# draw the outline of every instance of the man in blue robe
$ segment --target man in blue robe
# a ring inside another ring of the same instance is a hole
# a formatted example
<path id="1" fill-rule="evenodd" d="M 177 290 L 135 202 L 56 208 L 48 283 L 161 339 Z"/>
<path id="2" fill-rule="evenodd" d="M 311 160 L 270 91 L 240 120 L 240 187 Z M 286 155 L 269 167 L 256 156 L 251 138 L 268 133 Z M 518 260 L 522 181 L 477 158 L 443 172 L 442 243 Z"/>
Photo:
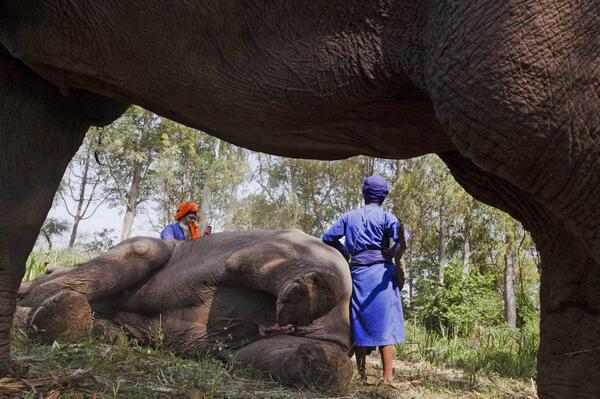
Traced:
<path id="1" fill-rule="evenodd" d="M 183 202 L 179 204 L 176 216 L 177 223 L 169 224 L 161 231 L 160 236 L 161 240 L 177 240 L 181 241 L 190 240 L 194 240 L 200 238 L 198 227 L 196 220 L 198 208 L 195 202 Z"/>
<path id="2" fill-rule="evenodd" d="M 392 259 L 398 259 L 397 264 L 401 267 L 399 254 L 395 252 L 402 241 L 408 239 L 407 233 L 393 214 L 385 211 L 380 207 L 389 191 L 386 180 L 379 176 L 369 176 L 364 180 L 363 191 L 365 202 L 363 207 L 346 213 L 323 234 L 322 239 L 325 243 L 338 249 L 346 259 L 350 259 L 350 265 L 353 284 L 353 292 L 351 302 L 351 323 L 358 369 L 362 379 L 366 381 L 365 360 L 370 347 L 379 347 L 383 366 L 383 383 L 392 384 L 393 344 L 404 342 L 403 314 L 398 280 L 403 278 L 403 269 L 398 270 L 400 279 L 396 276 L 397 271 Z M 345 244 L 338 241 L 345 236 Z M 390 240 L 394 240 L 394 244 L 390 249 Z"/>

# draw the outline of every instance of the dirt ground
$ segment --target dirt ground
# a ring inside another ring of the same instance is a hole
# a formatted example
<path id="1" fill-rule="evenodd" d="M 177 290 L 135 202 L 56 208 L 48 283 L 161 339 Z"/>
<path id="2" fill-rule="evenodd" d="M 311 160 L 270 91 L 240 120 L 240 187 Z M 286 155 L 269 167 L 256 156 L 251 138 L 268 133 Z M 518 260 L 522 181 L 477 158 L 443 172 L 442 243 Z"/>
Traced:
<path id="1" fill-rule="evenodd" d="M 461 370 L 444 367 L 435 367 L 426 363 L 411 363 L 400 360 L 394 360 L 395 390 L 379 383 L 382 375 L 381 361 L 376 353 L 367 358 L 368 385 L 362 385 L 357 381 L 353 384 L 351 397 L 412 398 L 537 398 L 535 382 L 506 378 L 467 373 Z"/>

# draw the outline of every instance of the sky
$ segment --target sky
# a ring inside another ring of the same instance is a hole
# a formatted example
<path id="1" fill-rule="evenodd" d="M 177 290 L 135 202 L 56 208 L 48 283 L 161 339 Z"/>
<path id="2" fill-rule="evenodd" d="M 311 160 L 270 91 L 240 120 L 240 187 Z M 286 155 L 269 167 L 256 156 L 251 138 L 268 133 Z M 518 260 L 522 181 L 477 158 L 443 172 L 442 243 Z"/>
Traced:
<path id="1" fill-rule="evenodd" d="M 101 231 L 105 228 L 115 230 L 111 235 L 117 243 L 120 237 L 124 213 L 114 208 L 110 208 L 105 204 L 98 208 L 97 212 L 89 219 L 81 221 L 78 228 L 78 239 L 85 241 L 95 232 Z M 148 216 L 144 214 L 137 217 L 134 221 L 132 236 L 141 235 L 155 237 L 159 237 L 160 231 L 155 230 L 148 221 Z M 48 216 L 67 220 L 72 224 L 73 218 L 68 214 L 64 205 L 61 200 L 54 209 L 50 211 Z M 68 244 L 71 228 L 63 236 L 53 238 L 53 245 L 58 248 L 65 248 Z M 68 209 L 75 209 L 74 204 L 70 204 Z"/>

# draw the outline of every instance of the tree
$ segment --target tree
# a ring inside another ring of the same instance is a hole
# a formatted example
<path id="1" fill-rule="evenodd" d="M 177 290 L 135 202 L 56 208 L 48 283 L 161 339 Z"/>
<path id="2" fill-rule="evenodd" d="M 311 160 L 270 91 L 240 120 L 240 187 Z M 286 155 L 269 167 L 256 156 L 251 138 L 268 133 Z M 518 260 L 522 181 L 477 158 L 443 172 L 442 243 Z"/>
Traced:
<path id="1" fill-rule="evenodd" d="M 70 224 L 67 220 L 63 219 L 53 218 L 55 217 L 48 217 L 44 222 L 40 231 L 40 235 L 44 237 L 48 244 L 48 248 L 51 252 L 52 248 L 52 236 L 59 236 L 68 230 L 70 226 Z"/>
<path id="2" fill-rule="evenodd" d="M 97 256 L 102 253 L 114 246 L 114 240 L 112 236 L 114 229 L 103 228 L 102 230 L 94 232 L 90 241 L 83 244 L 83 248 L 90 257 Z"/>
<path id="3" fill-rule="evenodd" d="M 161 137 L 163 144 L 163 150 L 157 159 L 157 165 L 155 171 L 155 187 L 152 198 L 155 204 L 155 210 L 160 215 L 159 225 L 171 223 L 179 201 L 196 201 L 200 207 L 200 222 L 202 226 L 229 223 L 229 227 L 234 228 L 233 218 L 234 210 L 238 200 L 237 191 L 248 173 L 247 157 L 248 151 L 193 129 L 169 121 L 162 124 Z"/>
<path id="4" fill-rule="evenodd" d="M 140 204 L 147 200 L 154 185 L 154 170 L 155 160 L 163 146 L 161 136 L 163 125 L 169 122 L 151 112 L 136 106 L 131 106 L 124 115 L 108 127 L 103 138 L 102 153 L 102 161 L 106 163 L 110 172 L 109 176 L 110 184 L 107 188 L 106 194 L 112 207 L 123 207 L 125 211 L 122 225 L 121 240 L 129 238 Z"/>
<path id="5" fill-rule="evenodd" d="M 64 177 L 58 193 L 62 200 L 66 211 L 73 219 L 72 228 L 68 247 L 73 249 L 77 236 L 78 228 L 81 221 L 91 218 L 102 204 L 106 201 L 107 195 L 103 193 L 101 189 L 106 179 L 101 166 L 94 161 L 93 155 L 96 144 L 97 138 L 101 130 L 97 128 L 91 128 L 86 136 L 82 145 L 70 163 Z M 75 204 L 74 211 L 69 204 L 72 200 Z"/>

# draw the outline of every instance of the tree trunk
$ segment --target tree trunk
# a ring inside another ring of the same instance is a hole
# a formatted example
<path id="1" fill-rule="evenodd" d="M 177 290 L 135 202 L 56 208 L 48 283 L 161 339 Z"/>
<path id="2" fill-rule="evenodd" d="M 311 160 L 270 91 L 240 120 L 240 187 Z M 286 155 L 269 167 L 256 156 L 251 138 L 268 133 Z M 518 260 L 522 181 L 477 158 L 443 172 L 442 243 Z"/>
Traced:
<path id="1" fill-rule="evenodd" d="M 471 211 L 466 209 L 464 219 L 464 232 L 463 255 L 463 273 L 468 274 L 470 270 L 470 265 L 471 249 L 470 245 L 471 219 Z"/>
<path id="2" fill-rule="evenodd" d="M 288 167 L 289 172 L 290 176 L 290 199 L 292 210 L 292 216 L 291 227 L 298 227 L 299 213 L 299 208 L 297 190 L 297 180 L 295 163 L 299 161 L 293 160 L 289 160 Z"/>
<path id="3" fill-rule="evenodd" d="M 82 216 L 85 200 L 85 196 L 87 184 L 88 182 L 89 166 L 91 158 L 91 151 L 87 151 L 86 160 L 84 165 L 84 169 L 82 174 L 79 195 L 77 199 L 77 208 L 76 212 L 74 216 L 74 221 L 71 232 L 68 248 L 72 249 L 74 246 L 76 240 L 78 229 L 79 224 L 82 219 L 83 215 Z"/>
<path id="4" fill-rule="evenodd" d="M 505 320 L 509 327 L 516 328 L 516 299 L 514 285 L 514 264 L 515 256 L 511 246 L 507 248 L 507 252 L 504 257 L 505 261 L 504 274 L 504 310 Z"/>
<path id="5" fill-rule="evenodd" d="M 438 239 L 438 263 L 439 267 L 438 274 L 438 282 L 441 287 L 444 283 L 444 271 L 446 264 L 446 232 L 445 217 L 443 208 L 442 204 L 439 209 L 438 232 L 439 236 Z"/>
<path id="6" fill-rule="evenodd" d="M 143 165 L 139 162 L 135 162 L 131 185 L 127 195 L 127 201 L 126 208 L 121 235 L 121 241 L 125 240 L 129 238 L 131 234 L 134 219 L 137 213 L 137 207 L 140 194 L 140 189 L 142 181 L 142 173 Z"/>
<path id="7" fill-rule="evenodd" d="M 212 189 L 210 185 L 209 179 L 206 179 L 203 189 L 202 194 L 200 206 L 200 229 L 203 234 L 207 226 L 211 224 L 209 221 L 212 197 Z M 213 148 L 214 154 L 214 158 L 215 162 L 219 160 L 220 154 L 221 140 L 215 139 Z"/>
<path id="8" fill-rule="evenodd" d="M 47 234 L 44 234 L 43 232 L 41 233 L 46 240 L 48 244 L 48 250 L 51 251 L 52 251 L 52 244 L 51 235 Z"/>
<path id="9" fill-rule="evenodd" d="M 414 236 L 413 236 L 409 245 L 408 254 L 407 271 L 408 293 L 408 298 L 409 306 L 412 306 L 413 292 L 413 260 L 412 241 L 414 240 Z"/>
<path id="10" fill-rule="evenodd" d="M 201 230 L 203 233 L 206 227 L 209 223 L 209 219 L 211 204 L 212 190 L 209 184 L 207 182 L 203 188 L 200 206 L 200 222 Z"/>

